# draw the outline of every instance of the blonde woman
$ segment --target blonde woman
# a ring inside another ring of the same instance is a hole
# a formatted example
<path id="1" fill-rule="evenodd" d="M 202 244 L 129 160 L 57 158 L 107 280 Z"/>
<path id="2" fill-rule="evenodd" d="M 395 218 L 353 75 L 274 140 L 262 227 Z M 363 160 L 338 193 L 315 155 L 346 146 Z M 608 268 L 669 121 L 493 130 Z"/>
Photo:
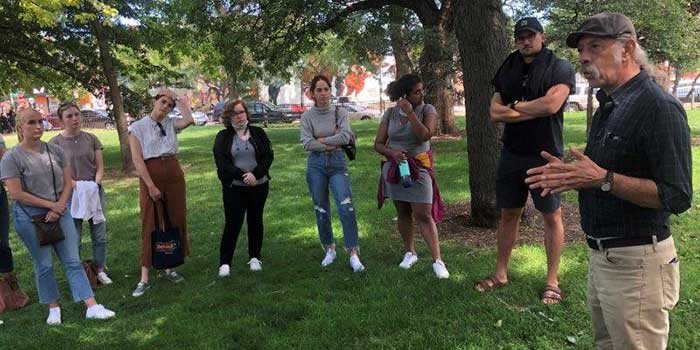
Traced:
<path id="1" fill-rule="evenodd" d="M 17 132 L 20 143 L 5 154 L 0 163 L 0 179 L 4 181 L 12 198 L 14 199 L 13 214 L 15 228 L 20 238 L 30 252 L 34 265 L 36 281 L 40 303 L 49 305 L 49 315 L 46 321 L 50 326 L 62 323 L 58 286 L 53 271 L 53 251 L 58 256 L 62 264 L 75 302 L 83 301 L 87 308 L 86 318 L 105 319 L 114 317 L 115 313 L 97 303 L 81 263 L 78 250 L 79 238 L 67 203 L 71 193 L 71 169 L 62 149 L 58 146 L 42 142 L 43 129 L 42 116 L 37 110 L 25 109 L 18 113 Z M 44 216 L 45 223 L 58 221 L 65 239 L 46 245 L 41 246 L 31 217 L 38 215 Z"/>

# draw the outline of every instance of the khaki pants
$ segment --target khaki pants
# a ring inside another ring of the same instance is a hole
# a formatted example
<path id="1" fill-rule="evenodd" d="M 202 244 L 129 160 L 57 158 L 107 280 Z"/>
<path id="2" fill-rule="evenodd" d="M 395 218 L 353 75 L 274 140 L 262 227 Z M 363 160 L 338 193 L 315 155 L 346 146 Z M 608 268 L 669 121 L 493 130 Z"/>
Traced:
<path id="1" fill-rule="evenodd" d="M 588 279 L 588 302 L 591 313 L 595 343 L 598 349 L 625 350 L 662 350 L 667 348 L 669 329 L 669 312 L 678 301 L 680 285 L 679 265 L 673 238 L 669 238 L 656 244 L 598 250 L 590 250 L 590 261 Z"/>

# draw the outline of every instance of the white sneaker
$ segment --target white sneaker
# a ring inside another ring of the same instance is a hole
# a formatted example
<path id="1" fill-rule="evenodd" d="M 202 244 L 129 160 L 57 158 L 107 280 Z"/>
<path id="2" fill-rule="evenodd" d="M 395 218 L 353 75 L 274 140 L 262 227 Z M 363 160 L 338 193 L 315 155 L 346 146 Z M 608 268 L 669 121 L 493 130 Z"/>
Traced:
<path id="1" fill-rule="evenodd" d="M 321 263 L 321 267 L 325 267 L 333 263 L 336 257 L 336 253 L 334 249 L 330 248 L 326 251 L 326 254 L 324 258 Z"/>
<path id="2" fill-rule="evenodd" d="M 220 266 L 218 275 L 220 276 L 218 277 L 226 277 L 230 275 L 230 267 L 228 264 L 224 264 Z"/>
<path id="3" fill-rule="evenodd" d="M 97 275 L 97 279 L 101 284 L 105 285 L 112 284 L 113 282 L 104 271 L 103 272 L 99 272 Z"/>
<path id="4" fill-rule="evenodd" d="M 86 312 L 86 319 L 107 319 L 111 318 L 115 316 L 115 312 L 107 309 L 101 304 L 97 304 L 88 308 Z"/>
<path id="5" fill-rule="evenodd" d="M 61 312 L 60 307 L 56 307 L 54 308 L 50 308 L 49 310 L 49 314 L 47 319 L 46 322 L 48 325 L 59 325 L 62 323 L 61 318 Z"/>
<path id="6" fill-rule="evenodd" d="M 448 271 L 446 268 L 445 263 L 441 260 L 436 260 L 432 265 L 437 278 L 442 279 L 446 279 L 450 276 Z"/>
<path id="7" fill-rule="evenodd" d="M 364 266 L 357 255 L 351 255 L 349 261 L 351 267 L 354 273 L 355 272 L 361 272 L 365 270 Z"/>
<path id="8" fill-rule="evenodd" d="M 261 271 L 262 269 L 262 262 L 256 258 L 251 258 L 249 262 L 247 263 L 250 267 L 250 270 L 253 271 Z"/>
<path id="9" fill-rule="evenodd" d="M 405 270 L 410 269 L 413 265 L 417 263 L 418 259 L 418 257 L 416 253 L 412 252 L 406 252 L 401 263 L 399 265 L 400 268 L 407 269 Z"/>

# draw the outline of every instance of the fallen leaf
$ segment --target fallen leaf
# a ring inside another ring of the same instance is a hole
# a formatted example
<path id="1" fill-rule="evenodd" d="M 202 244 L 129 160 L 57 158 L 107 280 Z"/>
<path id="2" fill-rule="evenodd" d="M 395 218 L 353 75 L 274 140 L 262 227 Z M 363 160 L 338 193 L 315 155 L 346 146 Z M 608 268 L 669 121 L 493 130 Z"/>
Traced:
<path id="1" fill-rule="evenodd" d="M 576 337 L 572 336 L 568 336 L 566 339 L 569 344 L 571 345 L 575 345 L 577 344 L 577 340 Z"/>
<path id="2" fill-rule="evenodd" d="M 500 319 L 495 323 L 495 327 L 500 327 L 498 328 L 502 327 L 503 321 L 504 320 Z"/>

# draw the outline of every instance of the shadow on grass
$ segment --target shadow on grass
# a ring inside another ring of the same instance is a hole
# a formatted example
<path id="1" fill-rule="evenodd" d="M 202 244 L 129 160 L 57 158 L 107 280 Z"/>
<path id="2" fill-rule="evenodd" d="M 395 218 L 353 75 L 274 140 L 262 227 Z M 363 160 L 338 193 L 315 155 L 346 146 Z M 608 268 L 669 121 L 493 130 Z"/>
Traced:
<path id="1" fill-rule="evenodd" d="M 220 184 L 216 176 L 211 150 L 217 127 L 192 128 L 180 134 L 180 163 L 187 169 L 188 217 L 192 254 L 180 270 L 187 280 L 175 286 L 152 274 L 153 288 L 139 299 L 129 296 L 139 279 L 140 228 L 137 181 L 131 178 L 108 183 L 108 265 L 115 284 L 96 290 L 98 301 L 117 311 L 117 319 L 104 322 L 83 320 L 83 305 L 69 303 L 69 290 L 59 267 L 56 271 L 64 299 L 63 311 L 65 325 L 53 328 L 44 326 L 46 309 L 36 303 L 31 261 L 14 233 L 12 239 L 20 282 L 31 295 L 35 303 L 24 309 L 2 315 L 0 349 L 68 348 L 133 349 L 171 348 L 316 349 L 342 348 L 355 349 L 413 348 L 420 349 L 530 349 L 559 348 L 586 349 L 592 344 L 585 301 L 586 248 L 580 245 L 568 246 L 563 256 L 560 276 L 566 299 L 560 306 L 547 307 L 538 302 L 546 270 L 544 251 L 540 245 L 520 246 L 513 254 L 509 287 L 485 295 L 475 292 L 472 283 L 491 273 L 495 262 L 494 248 L 476 249 L 450 240 L 442 242 L 443 255 L 452 277 L 445 281 L 435 280 L 426 246 L 418 239 L 419 264 L 407 272 L 397 267 L 403 253 L 403 245 L 394 227 L 395 210 L 389 202 L 381 212 L 376 209 L 375 194 L 379 173 L 379 157 L 371 149 L 377 122 L 352 124 L 359 136 L 359 159 L 349 164 L 360 234 L 361 254 L 368 271 L 353 275 L 341 248 L 337 261 L 327 269 L 319 266 L 323 253 L 318 244 L 314 214 L 305 179 L 305 155 L 299 143 L 299 132 L 295 129 L 269 129 L 276 156 L 271 172 L 271 188 L 265 215 L 266 235 L 263 250 L 263 272 L 253 273 L 248 270 L 246 228 L 241 232 L 229 279 L 218 279 L 218 250 L 223 221 Z M 436 168 L 443 195 L 450 203 L 469 200 L 464 139 L 435 142 Z M 674 312 L 674 346 L 698 344 L 693 305 L 685 304 Z M 116 134 L 99 134 L 105 146 L 106 159 L 112 169 L 119 168 Z M 578 129 L 566 139 L 582 143 L 577 121 L 565 124 Z M 342 231 L 334 213 L 334 232 L 340 248 Z M 577 336 L 578 345 L 566 346 L 566 336 Z M 89 238 L 83 237 L 84 256 L 90 254 Z M 680 224 L 693 231 L 697 217 Z M 697 261 L 690 271 L 697 277 Z M 684 285 L 683 294 L 689 296 L 692 292 Z M 697 239 L 688 245 L 698 249 Z M 692 257 L 693 249 L 683 248 Z"/>

